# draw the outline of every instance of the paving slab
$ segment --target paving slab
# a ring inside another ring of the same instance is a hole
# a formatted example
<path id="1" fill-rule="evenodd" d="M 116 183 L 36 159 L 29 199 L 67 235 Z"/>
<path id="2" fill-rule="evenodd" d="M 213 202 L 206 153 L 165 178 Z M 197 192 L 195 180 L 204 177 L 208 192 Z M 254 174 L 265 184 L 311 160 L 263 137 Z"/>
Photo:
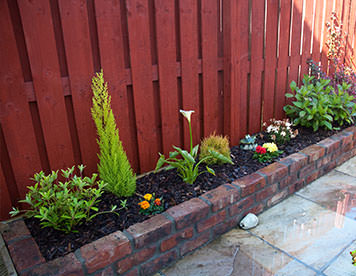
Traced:
<path id="1" fill-rule="evenodd" d="M 171 276 L 210 275 L 223 276 L 225 275 L 248 276 L 252 275 L 257 276 L 280 275 L 303 275 L 307 276 L 316 274 L 314 271 L 286 254 L 268 244 L 259 238 L 246 231 L 240 229 L 236 229 L 229 232 L 203 248 L 188 256 L 171 267 L 162 271 L 160 275 Z"/>
<path id="2" fill-rule="evenodd" d="M 356 177 L 356 157 L 354 157 L 352 158 L 337 168 L 335 169 L 346 174 L 350 175 L 354 177 Z"/>
<path id="3" fill-rule="evenodd" d="M 356 266 L 352 265 L 352 260 L 351 256 L 349 252 L 352 251 L 356 250 L 356 241 L 354 241 L 351 245 L 344 250 L 330 265 L 325 269 L 324 274 L 328 276 L 352 276 L 356 275 Z"/>
<path id="4" fill-rule="evenodd" d="M 343 216 L 356 220 L 356 178 L 339 171 L 335 170 L 318 179 L 298 192 L 296 194 L 319 204 L 331 210 L 336 212 L 338 215 Z"/>

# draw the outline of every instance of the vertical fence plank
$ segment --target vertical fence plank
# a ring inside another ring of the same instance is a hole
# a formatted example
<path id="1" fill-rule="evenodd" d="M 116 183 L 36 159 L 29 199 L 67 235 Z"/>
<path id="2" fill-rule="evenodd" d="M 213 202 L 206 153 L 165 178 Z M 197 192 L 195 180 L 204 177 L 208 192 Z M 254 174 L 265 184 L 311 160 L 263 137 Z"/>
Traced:
<path id="1" fill-rule="evenodd" d="M 248 1 L 240 1 L 230 0 L 223 2 L 224 24 L 224 88 L 225 92 L 224 99 L 225 112 L 224 129 L 225 134 L 229 135 L 231 140 L 232 145 L 238 144 L 239 140 L 247 131 L 247 90 L 248 58 L 249 16 L 247 12 L 249 7 Z"/>
<path id="2" fill-rule="evenodd" d="M 0 221 L 3 220 L 7 219 L 9 216 L 9 212 L 11 209 L 12 203 L 10 199 L 10 195 L 7 187 L 4 175 L 3 170 L 0 163 Z"/>
<path id="3" fill-rule="evenodd" d="M 129 104 L 127 94 L 126 74 L 125 63 L 122 26 L 121 9 L 126 7 L 124 5 L 120 6 L 120 0 L 109 0 L 101 1 L 95 0 L 95 7 L 99 41 L 100 56 L 105 79 L 108 83 L 108 87 L 111 98 L 111 103 L 119 131 L 119 135 L 131 164 L 136 172 L 138 168 L 137 147 L 133 133 L 136 129 L 131 130 L 134 126 L 134 121 L 131 125 L 129 114 Z"/>
<path id="4" fill-rule="evenodd" d="M 215 0 L 206 0 L 202 2 L 201 10 L 202 18 L 202 54 L 203 88 L 203 100 L 204 112 L 203 116 L 204 128 L 204 136 L 207 136 L 215 131 L 219 130 L 219 113 L 221 112 L 218 107 L 219 98 L 217 64 L 218 66 L 218 39 L 217 35 L 218 23 L 218 2 Z"/>
<path id="5" fill-rule="evenodd" d="M 266 122 L 274 116 L 274 105 L 275 83 L 276 74 L 277 56 L 277 42 L 278 24 L 278 20 L 279 0 L 267 0 L 266 36 L 265 57 L 265 65 L 263 102 L 263 121 Z"/>
<path id="6" fill-rule="evenodd" d="M 255 133 L 260 131 L 261 125 L 261 103 L 262 81 L 263 59 L 264 22 L 264 1 L 252 0 L 252 19 L 251 42 L 251 60 L 250 67 L 251 73 L 250 80 L 249 103 L 249 109 L 248 132 L 251 133 Z"/>
<path id="7" fill-rule="evenodd" d="M 275 111 L 274 113 L 276 118 L 281 119 L 284 117 L 283 107 L 286 101 L 285 95 L 287 87 L 287 72 L 289 53 L 289 38 L 290 30 L 291 8 L 291 1 L 281 1 L 280 13 L 280 17 L 279 48 L 279 52 L 277 70 L 277 78 L 275 100 Z"/>
<path id="8" fill-rule="evenodd" d="M 333 4 L 333 0 L 328 0 L 326 1 L 325 14 L 324 26 L 323 37 L 323 41 L 321 57 L 321 65 L 324 72 L 327 72 L 328 70 L 328 59 L 327 55 L 328 51 L 328 46 L 327 48 L 326 43 L 328 39 L 328 35 L 329 33 L 326 26 L 326 23 L 330 21 L 330 17 L 332 13 Z"/>
<path id="9" fill-rule="evenodd" d="M 30 111 L 24 87 L 24 82 L 18 53 L 12 25 L 9 12 L 6 1 L 0 1 L 0 9 L 1 13 L 0 20 L 0 43 L 1 47 L 0 56 L 3 65 L 0 69 L 0 119 L 12 167 L 14 171 L 20 197 L 24 197 L 27 190 L 26 187 L 29 182 L 29 178 L 36 172 L 40 171 L 41 167 L 38 152 L 35 135 L 32 123 Z"/>
<path id="10" fill-rule="evenodd" d="M 303 30 L 303 38 L 302 51 L 301 64 L 301 68 L 300 79 L 304 79 L 303 78 L 304 75 L 308 74 L 308 68 L 307 61 L 311 56 L 310 52 L 311 46 L 312 27 L 313 13 L 313 1 L 305 1 L 305 14 Z"/>
<path id="11" fill-rule="evenodd" d="M 346 42 L 346 64 L 352 68 L 352 66 L 355 66 L 354 48 L 354 44 L 356 25 L 356 1 L 351 1 L 350 12 L 349 31 Z M 356 68 L 354 67 L 353 68 L 354 71 Z"/>
<path id="12" fill-rule="evenodd" d="M 58 58 L 56 54 L 56 45 L 49 2 L 44 0 L 32 2 L 25 0 L 20 0 L 19 5 L 29 57 L 35 94 L 40 116 L 46 147 L 51 170 L 55 170 L 72 166 L 74 162 L 73 150 L 70 135 L 60 73 Z"/>
<path id="13" fill-rule="evenodd" d="M 322 33 L 323 17 L 324 5 L 324 1 L 316 1 L 315 12 L 314 30 L 313 41 L 312 58 L 314 62 L 319 63 L 321 56 L 321 50 L 320 52 Z"/>
<path id="14" fill-rule="evenodd" d="M 181 146 L 180 136 L 179 105 L 179 101 L 177 77 L 176 50 L 175 1 L 173 0 L 155 0 L 156 16 L 157 40 L 158 64 L 159 81 L 160 91 L 161 117 L 162 123 L 162 134 L 163 152 L 166 154 L 172 150 L 172 145 Z"/>
<path id="15" fill-rule="evenodd" d="M 197 0 L 180 0 L 179 5 L 180 39 L 181 59 L 182 96 L 183 110 L 195 110 L 192 121 L 193 135 L 193 143 L 196 144 L 200 141 L 201 131 L 200 123 L 201 117 L 200 105 L 199 84 L 198 73 L 199 69 L 198 58 L 198 32 L 197 5 Z M 188 149 L 189 141 L 189 133 L 186 122 L 184 122 L 184 146 Z"/>
<path id="16" fill-rule="evenodd" d="M 298 83 L 299 81 L 299 76 L 300 54 L 301 34 L 303 7 L 303 0 L 295 0 L 293 3 L 293 12 L 292 29 L 291 36 L 292 34 L 291 41 L 292 41 L 291 48 L 290 66 L 289 73 L 289 80 L 291 81 L 293 80 Z"/>
<path id="17" fill-rule="evenodd" d="M 141 171 L 147 171 L 153 169 L 159 149 L 158 140 L 159 132 L 155 124 L 155 108 L 157 108 L 154 101 L 154 95 L 152 80 L 152 65 L 151 60 L 149 22 L 148 1 L 139 0 L 126 1 L 128 18 L 128 23 L 131 63 L 131 68 L 135 109 L 139 152 L 140 156 L 140 167 Z"/>
<path id="18" fill-rule="evenodd" d="M 97 157 L 98 147 L 96 141 L 96 132 L 94 123 L 91 117 L 90 109 L 92 105 L 92 93 L 90 87 L 94 69 L 93 64 L 92 52 L 90 39 L 88 18 L 87 9 L 87 4 L 85 0 L 77 0 L 73 1 L 59 1 L 59 6 L 61 18 L 67 63 L 74 110 L 80 146 L 82 161 L 87 167 L 86 172 L 89 173 L 96 171 Z"/>

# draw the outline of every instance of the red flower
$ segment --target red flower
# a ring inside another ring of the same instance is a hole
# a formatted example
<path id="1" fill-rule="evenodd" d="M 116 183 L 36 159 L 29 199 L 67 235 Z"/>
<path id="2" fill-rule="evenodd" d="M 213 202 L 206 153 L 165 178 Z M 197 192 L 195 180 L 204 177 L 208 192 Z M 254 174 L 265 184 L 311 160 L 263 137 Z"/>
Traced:
<path id="1" fill-rule="evenodd" d="M 161 201 L 158 197 L 157 199 L 154 200 L 156 201 L 154 201 L 157 206 L 160 206 L 161 205 Z"/>
<path id="2" fill-rule="evenodd" d="M 265 150 L 267 149 L 261 146 L 257 146 L 256 148 L 256 152 L 261 154 L 265 154 L 267 150 Z"/>

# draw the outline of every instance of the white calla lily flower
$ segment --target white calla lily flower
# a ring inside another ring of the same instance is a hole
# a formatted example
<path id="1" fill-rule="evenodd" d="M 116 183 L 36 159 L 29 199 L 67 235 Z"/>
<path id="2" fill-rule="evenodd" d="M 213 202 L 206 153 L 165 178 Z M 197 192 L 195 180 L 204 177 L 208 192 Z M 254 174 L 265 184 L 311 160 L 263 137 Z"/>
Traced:
<path id="1" fill-rule="evenodd" d="M 183 110 L 180 110 L 180 113 L 187 119 L 190 124 L 191 120 L 191 116 L 193 112 L 194 114 L 194 110 L 187 111 Z"/>

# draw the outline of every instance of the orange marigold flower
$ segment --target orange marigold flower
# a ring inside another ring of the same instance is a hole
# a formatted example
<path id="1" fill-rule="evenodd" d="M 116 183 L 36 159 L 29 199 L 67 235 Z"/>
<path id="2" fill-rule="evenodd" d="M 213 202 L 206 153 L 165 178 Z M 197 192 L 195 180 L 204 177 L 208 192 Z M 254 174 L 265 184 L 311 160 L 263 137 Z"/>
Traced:
<path id="1" fill-rule="evenodd" d="M 153 195 L 148 193 L 144 195 L 144 199 L 148 201 L 150 201 L 152 197 L 152 196 Z"/>
<path id="2" fill-rule="evenodd" d="M 158 197 L 157 199 L 154 200 L 156 201 L 154 201 L 157 206 L 160 206 L 161 205 L 161 201 Z"/>
<path id="3" fill-rule="evenodd" d="M 137 204 L 143 209 L 148 209 L 150 207 L 150 203 L 147 201 L 143 201 Z"/>

